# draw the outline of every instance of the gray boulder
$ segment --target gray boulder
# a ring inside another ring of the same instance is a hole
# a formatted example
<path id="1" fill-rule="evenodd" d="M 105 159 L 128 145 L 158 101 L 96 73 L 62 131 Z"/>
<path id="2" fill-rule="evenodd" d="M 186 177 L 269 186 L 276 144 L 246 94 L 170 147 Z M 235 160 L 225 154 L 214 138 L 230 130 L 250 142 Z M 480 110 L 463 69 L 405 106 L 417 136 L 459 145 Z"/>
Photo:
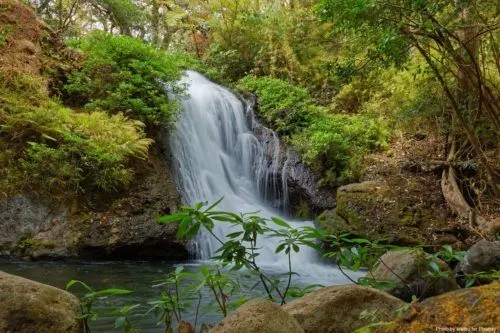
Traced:
<path id="1" fill-rule="evenodd" d="M 394 296 L 406 301 L 411 301 L 412 296 L 414 295 L 420 298 L 425 298 L 438 295 L 446 292 L 455 290 L 459 288 L 449 266 L 443 261 L 438 259 L 437 263 L 441 271 L 446 272 L 450 272 L 450 277 L 433 277 L 428 274 L 430 269 L 428 256 L 422 249 L 404 249 L 388 251 L 382 256 L 378 265 L 373 272 L 366 275 L 367 278 L 372 278 L 379 281 L 390 281 L 394 285 L 383 289 L 387 292 Z"/>
<path id="2" fill-rule="evenodd" d="M 473 274 L 481 272 L 489 272 L 495 269 L 500 269 L 500 241 L 493 241 L 481 240 L 472 246 L 467 252 L 463 261 L 459 263 L 455 269 L 455 272 L 460 275 L 465 274 Z M 483 282 L 489 282 L 488 280 Z"/>

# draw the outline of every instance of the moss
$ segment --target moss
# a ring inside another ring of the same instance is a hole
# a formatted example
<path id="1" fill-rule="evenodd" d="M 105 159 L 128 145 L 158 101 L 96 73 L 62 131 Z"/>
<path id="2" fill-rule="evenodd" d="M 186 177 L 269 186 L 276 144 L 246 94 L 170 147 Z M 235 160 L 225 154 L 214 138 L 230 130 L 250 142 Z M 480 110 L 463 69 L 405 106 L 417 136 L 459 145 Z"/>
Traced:
<path id="1" fill-rule="evenodd" d="M 435 297 L 430 298 L 417 305 L 410 308 L 399 318 L 387 325 L 383 327 L 373 329 L 372 332 L 381 333 L 412 332 L 435 332 L 436 327 L 447 327 L 451 328 L 464 327 L 471 327 L 495 328 L 500 327 L 500 318 L 498 315 L 498 309 L 500 309 L 500 282 L 495 282 L 488 285 L 451 292 Z"/>
<path id="2" fill-rule="evenodd" d="M 411 201 L 401 198 L 387 185 L 378 181 L 368 181 L 340 187 L 337 192 L 337 207 L 335 211 L 323 214 L 319 219 L 320 226 L 331 232 L 347 232 L 370 239 L 387 238 L 398 244 L 416 244 L 424 242 L 428 243 L 427 234 L 420 231 L 437 221 L 431 216 L 430 212 Z"/>
<path id="3" fill-rule="evenodd" d="M 329 232 L 334 233 L 351 232 L 351 229 L 344 219 L 337 214 L 335 210 L 331 211 L 326 211 L 321 214 L 317 219 L 322 228 L 323 228 Z"/>
<path id="4" fill-rule="evenodd" d="M 21 238 L 16 247 L 17 249 L 23 253 L 30 252 L 34 250 L 45 249 L 51 249 L 55 248 L 55 243 L 51 240 L 47 239 L 43 239 L 33 238 L 33 235 L 29 234 L 22 238 Z"/>

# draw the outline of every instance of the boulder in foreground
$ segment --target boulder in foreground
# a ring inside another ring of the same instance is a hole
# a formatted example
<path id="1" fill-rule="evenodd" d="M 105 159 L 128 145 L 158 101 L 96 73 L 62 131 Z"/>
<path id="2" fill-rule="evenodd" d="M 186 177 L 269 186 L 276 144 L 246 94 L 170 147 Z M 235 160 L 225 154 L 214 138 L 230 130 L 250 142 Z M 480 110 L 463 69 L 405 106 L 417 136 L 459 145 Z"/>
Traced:
<path id="1" fill-rule="evenodd" d="M 373 333 L 427 332 L 447 331 L 452 332 L 465 331 L 464 328 L 472 332 L 497 332 L 500 327 L 500 282 L 496 282 L 491 284 L 467 289 L 463 289 L 427 299 L 422 302 L 411 307 L 400 317 L 387 325 L 372 330 Z"/>
<path id="2" fill-rule="evenodd" d="M 51 286 L 46 285 L 13 275 L 8 274 L 0 271 L 0 332 L 11 333 L 77 333 L 81 332 L 81 322 L 75 318 L 80 315 L 80 309 L 79 300 L 74 296 L 67 292 Z"/>
<path id="3" fill-rule="evenodd" d="M 258 332 L 267 333 L 303 333 L 304 331 L 299 324 L 291 315 L 286 312 L 278 305 L 267 300 L 253 300 L 244 304 L 210 330 L 210 333 L 254 333 Z"/>
<path id="4" fill-rule="evenodd" d="M 363 326 L 379 321 L 384 321 L 392 319 L 396 311 L 406 305 L 406 303 L 388 294 L 369 287 L 362 287 L 354 285 L 344 285 L 342 286 L 333 286 L 320 289 L 306 295 L 283 306 L 283 309 L 293 316 L 299 323 L 306 333 L 349 333 Z"/>

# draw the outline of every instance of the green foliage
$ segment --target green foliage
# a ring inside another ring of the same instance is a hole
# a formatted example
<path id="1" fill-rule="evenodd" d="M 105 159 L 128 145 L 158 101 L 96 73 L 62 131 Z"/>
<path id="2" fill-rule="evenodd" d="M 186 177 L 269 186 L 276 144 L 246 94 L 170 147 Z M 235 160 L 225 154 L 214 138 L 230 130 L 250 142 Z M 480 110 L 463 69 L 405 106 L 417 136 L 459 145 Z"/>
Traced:
<path id="1" fill-rule="evenodd" d="M 282 80 L 270 77 L 247 76 L 238 81 L 238 88 L 244 91 L 249 91 L 257 94 L 259 114 L 272 128 L 282 134 L 290 134 L 298 131 L 309 124 L 311 116 L 317 112 L 311 101 L 308 91 L 305 89 Z"/>
<path id="2" fill-rule="evenodd" d="M 284 305 L 286 298 L 291 285 L 293 274 L 291 258 L 293 252 L 299 252 L 303 246 L 319 249 L 312 240 L 321 236 L 322 232 L 311 227 L 293 228 L 284 221 L 277 218 L 266 219 L 252 213 L 243 213 L 237 214 L 230 212 L 213 210 L 220 202 L 222 198 L 203 210 L 206 203 L 198 203 L 193 207 L 183 206 L 177 213 L 157 218 L 159 223 L 179 223 L 177 236 L 182 239 L 188 239 L 194 237 L 202 227 L 222 245 L 216 251 L 215 259 L 221 262 L 223 266 L 228 266 L 233 270 L 247 269 L 254 273 L 259 279 L 270 300 L 278 299 Z M 281 240 L 275 250 L 276 254 L 283 252 L 287 256 L 289 264 L 286 281 L 283 286 L 279 278 L 270 277 L 263 273 L 256 260 L 259 255 L 258 239 L 265 237 L 276 237 Z M 227 241 L 221 240 L 213 231 L 216 222 L 229 223 L 237 230 L 226 235 Z M 268 223 L 275 223 L 280 229 L 269 228 Z M 220 302 L 219 307 L 224 310 L 226 305 Z M 224 286 L 228 285 L 224 281 Z"/>
<path id="3" fill-rule="evenodd" d="M 357 178 L 360 170 L 363 156 L 368 153 L 386 147 L 388 134 L 382 122 L 374 118 L 358 115 L 330 114 L 316 117 L 308 127 L 291 138 L 292 143 L 302 155 L 304 160 L 324 175 L 322 183 L 330 185 L 339 185 Z"/>
<path id="4" fill-rule="evenodd" d="M 253 69 L 237 50 L 231 49 L 226 49 L 220 41 L 216 41 L 211 44 L 205 57 L 204 63 L 210 70 L 208 74 L 209 76 L 217 81 L 227 83 L 233 81 L 237 78 L 243 77 L 246 73 Z"/>
<path id="5" fill-rule="evenodd" d="M 490 283 L 494 281 L 500 281 L 500 270 L 493 270 L 489 272 L 479 272 L 471 274 L 464 274 L 463 278 L 465 278 L 465 288 L 466 288 L 478 285 L 486 284 Z"/>
<path id="6" fill-rule="evenodd" d="M 288 141 L 294 145 L 301 154 L 304 161 L 323 174 L 323 184 L 338 185 L 357 178 L 361 166 L 361 162 L 364 155 L 372 151 L 385 148 L 387 144 L 388 133 L 383 122 L 376 118 L 377 114 L 373 115 L 342 114 L 328 113 L 326 108 L 315 105 L 312 101 L 307 89 L 300 87 L 276 78 L 247 76 L 238 82 L 239 89 L 256 93 L 258 97 L 258 105 L 259 115 L 274 129 L 283 135 L 288 135 Z"/>
<path id="7" fill-rule="evenodd" d="M 230 304 L 229 305 L 230 296 L 234 294 L 239 287 L 238 282 L 230 278 L 227 274 L 222 273 L 220 267 L 217 266 L 213 269 L 207 266 L 202 266 L 201 271 L 200 278 L 201 276 L 200 282 L 197 287 L 197 291 L 204 287 L 210 290 L 217 304 L 217 305 L 224 317 L 228 316 L 227 315 Z M 239 299 L 237 305 L 241 305 L 241 301 Z"/>
<path id="8" fill-rule="evenodd" d="M 17 99 L 16 94 L 5 93 L 0 115 L 2 122 L 0 133 L 5 146 L 0 155 L 1 166 L 0 171 L 7 181 L 2 183 L 1 192 L 6 194 L 25 189 L 61 195 L 74 195 L 85 189 L 117 190 L 126 186 L 132 181 L 134 173 L 132 166 L 133 159 L 147 159 L 148 148 L 152 140 L 144 138 L 143 125 L 140 121 L 129 120 L 121 114 L 110 116 L 102 112 L 76 113 L 49 100 L 39 102 L 39 106 L 33 106 Z"/>
<path id="9" fill-rule="evenodd" d="M 4 46 L 4 45 L 6 42 L 13 29 L 13 26 L 10 24 L 8 24 L 4 26 L 0 26 L 0 47 Z"/>
<path id="10" fill-rule="evenodd" d="M 185 288 L 180 285 L 187 279 L 198 277 L 196 275 L 188 272 L 184 272 L 184 266 L 178 266 L 173 272 L 169 273 L 165 279 L 156 281 L 154 287 L 159 287 L 163 288 L 159 299 L 154 301 L 148 302 L 150 309 L 147 313 L 153 312 L 158 320 L 158 324 L 164 324 L 166 331 L 172 329 L 172 323 L 174 316 L 178 323 L 182 320 L 182 314 L 184 310 L 190 306 L 191 295 L 190 292 L 193 288 L 190 286 Z"/>
<path id="11" fill-rule="evenodd" d="M 165 124 L 172 122 L 177 111 L 177 105 L 173 102 L 168 100 L 166 93 L 167 89 L 180 90 L 174 83 L 179 79 L 182 72 L 180 68 L 188 63 L 188 59 L 184 56 L 176 54 L 168 54 L 151 47 L 140 40 L 123 36 L 116 36 L 99 32 L 94 32 L 79 40 L 70 43 L 86 53 L 81 68 L 71 73 L 65 86 L 66 100 L 71 104 L 77 106 L 83 106 L 88 110 L 94 110 L 99 109 L 111 113 L 123 112 L 129 117 L 154 125 Z"/>
<path id="12" fill-rule="evenodd" d="M 127 305 L 117 309 L 112 313 L 118 316 L 115 320 L 115 328 L 121 328 L 126 333 L 140 332 L 139 330 L 134 328 L 129 317 L 129 314 L 142 305 L 140 304 L 130 304 L 132 305 Z"/>
<path id="13" fill-rule="evenodd" d="M 91 333 L 90 322 L 98 319 L 99 315 L 98 313 L 94 311 L 93 306 L 95 302 L 104 300 L 111 296 L 117 296 L 130 294 L 133 291 L 113 288 L 100 290 L 95 290 L 85 283 L 78 280 L 70 280 L 66 286 L 66 290 L 70 290 L 74 286 L 80 285 L 85 291 L 84 295 L 80 298 L 81 310 L 81 315 L 77 318 L 83 322 L 84 333 Z M 118 327 L 123 327 L 125 332 L 131 332 L 131 326 L 126 316 L 127 313 L 137 307 L 137 305 L 131 305 L 117 310 L 121 315 L 117 320 Z"/>

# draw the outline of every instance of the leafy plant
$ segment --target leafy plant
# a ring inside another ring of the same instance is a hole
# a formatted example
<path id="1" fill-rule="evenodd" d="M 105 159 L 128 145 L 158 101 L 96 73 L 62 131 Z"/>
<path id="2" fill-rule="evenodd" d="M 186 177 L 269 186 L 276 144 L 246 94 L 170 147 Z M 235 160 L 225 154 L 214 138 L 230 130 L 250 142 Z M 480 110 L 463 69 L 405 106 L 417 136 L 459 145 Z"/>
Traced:
<path id="1" fill-rule="evenodd" d="M 220 310 L 224 317 L 226 317 L 228 312 L 230 296 L 237 290 L 239 286 L 237 282 L 228 277 L 228 275 L 221 272 L 220 268 L 216 266 L 215 269 L 213 269 L 207 266 L 202 266 L 200 272 L 200 282 L 197 287 L 198 290 L 204 287 L 208 288 L 211 292 Z"/>
<path id="2" fill-rule="evenodd" d="M 68 78 L 68 83 L 64 86 L 65 92 L 64 99 L 72 105 L 83 106 L 88 110 L 103 110 L 110 113 L 124 112 L 130 118 L 137 119 L 152 125 L 167 124 L 173 121 L 177 110 L 177 104 L 167 98 L 167 86 L 171 90 L 182 90 L 176 83 L 182 73 L 181 67 L 188 61 L 187 57 L 177 54 L 168 54 L 149 46 L 139 39 L 123 36 L 117 36 L 96 31 L 77 41 L 73 41 L 71 45 L 79 48 L 86 53 L 81 68 L 72 72 Z"/>
<path id="3" fill-rule="evenodd" d="M 129 313 L 138 308 L 142 305 L 140 304 L 135 304 L 131 305 L 127 305 L 118 309 L 112 313 L 119 316 L 115 319 L 115 328 L 122 328 L 125 333 L 130 333 L 139 332 L 139 330 L 135 329 L 132 325 L 129 317 Z"/>
<path id="4" fill-rule="evenodd" d="M 29 104 L 12 94 L 5 94 L 3 107 L 0 111 L 0 118 L 3 124 L 0 128 L 0 133 L 7 144 L 0 157 L 3 163 L 0 167 L 0 174 L 4 174 L 6 182 L 0 187 L 0 191 L 8 193 L 25 189 L 65 196 L 73 196 L 87 190 L 98 189 L 108 191 L 123 189 L 132 181 L 134 176 L 133 161 L 137 159 L 146 159 L 151 140 L 144 137 L 143 124 L 136 120 L 130 120 L 122 114 L 110 115 L 102 112 L 76 113 L 50 100 L 41 100 L 36 107 Z"/>
<path id="5" fill-rule="evenodd" d="M 246 76 L 238 82 L 238 89 L 256 93 L 258 97 L 258 111 L 260 116 L 274 129 L 284 136 L 286 140 L 294 146 L 301 155 L 303 160 L 323 175 L 322 184 L 336 186 L 357 178 L 361 169 L 361 163 L 363 156 L 369 152 L 385 148 L 387 144 L 388 133 L 383 122 L 376 115 L 352 114 L 338 114 L 330 113 L 326 108 L 315 105 L 306 89 L 279 79 L 267 77 Z"/>
<path id="6" fill-rule="evenodd" d="M 90 325 L 90 321 L 95 320 L 99 317 L 98 313 L 94 311 L 93 306 L 96 301 L 106 299 L 111 296 L 124 295 L 132 293 L 130 290 L 111 288 L 112 289 L 95 290 L 85 283 L 78 280 L 70 280 L 66 286 L 66 290 L 70 290 L 74 286 L 79 285 L 85 290 L 85 294 L 80 298 L 81 310 L 82 314 L 77 318 L 83 322 L 84 333 L 88 333 L 91 332 Z M 118 311 L 123 319 L 117 320 L 120 325 L 126 329 L 131 328 L 129 324 L 127 326 L 128 319 L 123 315 L 138 306 L 128 306 L 130 307 L 123 308 Z"/>
<path id="7" fill-rule="evenodd" d="M 253 272 L 258 278 L 270 300 L 278 299 L 283 305 L 286 301 L 286 297 L 291 286 L 293 271 L 291 261 L 292 252 L 298 252 L 302 246 L 318 248 L 312 239 L 318 236 L 319 231 L 311 227 L 293 228 L 284 221 L 278 218 L 266 219 L 252 213 L 245 213 L 237 214 L 230 212 L 213 210 L 220 202 L 222 198 L 203 210 L 206 203 L 197 203 L 192 207 L 184 206 L 176 213 L 158 218 L 158 223 L 179 223 L 177 237 L 187 239 L 196 235 L 201 228 L 205 230 L 221 244 L 220 248 L 216 250 L 216 255 L 213 259 L 219 260 L 223 266 L 230 266 L 232 270 L 238 270 L 242 268 L 246 268 Z M 280 279 L 270 277 L 263 272 L 256 259 L 259 255 L 258 240 L 265 237 L 279 237 L 281 241 L 275 250 L 277 254 L 283 252 L 287 255 L 289 264 L 286 275 L 288 279 L 283 288 Z M 226 235 L 227 241 L 220 239 L 213 231 L 216 222 L 229 223 L 238 230 Z M 278 230 L 269 227 L 267 223 L 273 223 L 282 228 Z M 220 307 L 225 310 L 226 305 L 221 302 Z M 218 293 L 219 301 L 222 294 Z"/>
<path id="8" fill-rule="evenodd" d="M 198 275 L 187 272 L 184 272 L 184 266 L 178 266 L 174 271 L 169 274 L 165 279 L 157 281 L 153 287 L 162 287 L 163 289 L 161 293 L 160 299 L 147 303 L 151 306 L 147 313 L 153 312 L 158 320 L 158 324 L 163 324 L 165 328 L 165 332 L 169 332 L 172 330 L 173 318 L 179 323 L 182 319 L 182 314 L 184 310 L 190 306 L 190 292 L 193 288 L 192 286 L 187 288 L 181 287 L 182 282 L 189 278 L 196 278 Z"/>
<path id="9" fill-rule="evenodd" d="M 484 283 L 489 283 L 493 281 L 499 281 L 500 279 L 500 270 L 492 270 L 489 272 L 479 272 L 472 274 L 464 274 L 461 277 L 465 278 L 465 288 L 468 288 L 479 284 L 480 285 Z"/>
<path id="10" fill-rule="evenodd" d="M 312 104 L 308 91 L 305 89 L 282 80 L 270 77 L 247 76 L 238 81 L 238 88 L 244 91 L 256 93 L 258 97 L 258 108 L 259 114 L 273 129 L 282 134 L 288 135 L 299 131 L 303 128 L 310 124 L 311 116 L 317 112 Z"/>

